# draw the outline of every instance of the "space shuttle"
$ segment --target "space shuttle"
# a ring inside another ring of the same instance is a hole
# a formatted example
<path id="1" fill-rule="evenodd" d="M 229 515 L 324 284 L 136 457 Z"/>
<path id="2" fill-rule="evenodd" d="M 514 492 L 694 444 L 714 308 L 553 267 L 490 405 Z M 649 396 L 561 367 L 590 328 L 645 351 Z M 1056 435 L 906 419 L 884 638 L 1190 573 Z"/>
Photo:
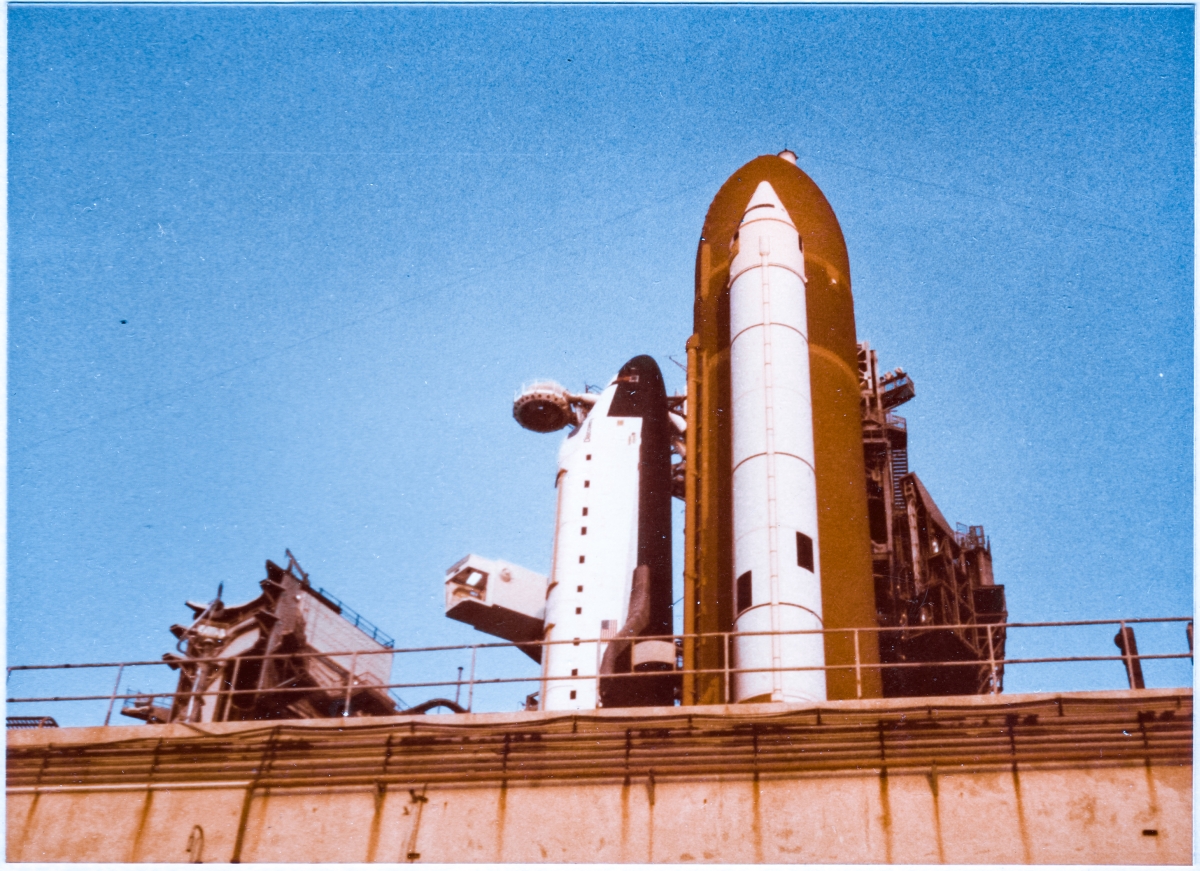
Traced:
<path id="1" fill-rule="evenodd" d="M 481 630 L 513 642 L 542 665 L 540 710 L 586 710 L 598 707 L 673 706 L 678 686 L 676 643 L 673 638 L 671 504 L 674 481 L 671 449 L 681 447 L 685 422 L 674 410 L 683 398 L 667 396 L 661 371 L 652 357 L 642 355 L 629 360 L 600 393 L 572 394 L 555 382 L 543 381 L 527 385 L 515 397 L 513 415 L 521 426 L 543 434 L 569 428 L 558 454 L 555 534 L 549 578 L 506 562 L 470 555 L 452 566 L 446 574 L 446 614 Z"/>
<path id="2" fill-rule="evenodd" d="M 812 703 L 828 699 L 826 610 L 844 620 L 845 530 L 829 521 L 829 507 L 848 485 L 830 458 L 828 429 L 849 421 L 835 441 L 861 460 L 857 376 L 843 389 L 843 369 L 813 377 L 828 356 L 809 348 L 809 317 L 849 306 L 848 290 L 829 303 L 830 265 L 820 254 L 827 235 L 816 234 L 817 256 L 808 257 L 795 218 L 779 194 L 795 198 L 797 169 L 786 151 L 758 179 L 750 180 L 706 223 L 697 275 L 715 279 L 701 288 L 719 302 L 689 342 L 689 394 L 695 386 L 697 407 L 684 410 L 688 397 L 667 397 L 659 367 L 648 355 L 630 359 L 600 393 L 572 394 L 555 382 L 535 382 L 518 392 L 512 413 L 521 426 L 542 434 L 569 428 L 558 455 L 556 524 L 549 578 L 509 564 L 469 555 L 446 575 L 447 615 L 518 644 L 542 665 L 541 710 L 568 710 L 670 704 L 690 691 L 680 677 L 683 660 L 691 656 L 692 696 L 711 696 L 714 677 L 722 680 L 724 702 Z M 690 528 L 688 560 L 692 569 L 689 636 L 678 652 L 672 632 L 671 500 L 673 493 L 687 502 Z M 706 252 L 718 240 L 723 254 L 719 269 Z M 681 413 L 692 415 L 704 431 L 691 433 Z M 814 342 L 828 341 L 829 327 L 817 325 Z M 825 504 L 817 500 L 820 475 L 825 474 Z M 829 393 L 849 407 L 829 409 Z M 697 312 L 714 307 L 701 294 Z M 699 390 L 700 376 L 711 377 L 708 391 Z"/>

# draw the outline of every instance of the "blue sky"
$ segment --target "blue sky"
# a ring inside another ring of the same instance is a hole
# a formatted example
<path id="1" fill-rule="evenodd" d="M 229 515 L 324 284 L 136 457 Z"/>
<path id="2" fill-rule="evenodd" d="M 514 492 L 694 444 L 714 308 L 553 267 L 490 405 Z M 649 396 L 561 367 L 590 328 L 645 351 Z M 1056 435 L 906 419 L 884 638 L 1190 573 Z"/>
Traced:
<path id="1" fill-rule="evenodd" d="M 183 599 L 251 599 L 264 565 L 291 547 L 311 576 L 407 646 L 488 640 L 442 616 L 442 571 L 469 551 L 549 569 L 557 437 L 524 432 L 511 419 L 512 392 L 532 377 L 552 377 L 574 389 L 606 381 L 632 355 L 654 354 L 675 391 L 690 329 L 695 249 L 706 208 L 722 182 L 751 157 L 791 147 L 837 211 L 849 246 L 859 335 L 915 378 L 918 397 L 908 406 L 910 461 L 950 520 L 985 525 L 1013 621 L 1170 616 L 1192 613 L 1193 15 L 1186 7 L 463 7 L 9 6 L 9 207 L 8 654 L 10 663 L 154 659 L 174 644 L 166 627 L 187 617 Z M 1012 670 L 1010 690 L 1121 685 L 1116 665 L 1084 671 Z M 1014 649 L 1071 652 L 1062 637 L 1041 634 Z M 1150 682 L 1176 686 L 1188 672 L 1147 666 Z M 1141 645 L 1181 651 L 1180 629 Z M 1103 631 L 1087 653 L 1116 652 Z M 510 709 L 529 688 L 495 698 Z"/>

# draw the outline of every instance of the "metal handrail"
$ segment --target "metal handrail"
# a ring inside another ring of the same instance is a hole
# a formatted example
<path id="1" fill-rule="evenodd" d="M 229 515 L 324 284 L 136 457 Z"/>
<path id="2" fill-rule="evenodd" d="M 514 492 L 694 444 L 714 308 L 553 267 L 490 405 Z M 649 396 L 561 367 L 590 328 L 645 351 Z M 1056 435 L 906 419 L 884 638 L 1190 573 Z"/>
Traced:
<path id="1" fill-rule="evenodd" d="M 363 617 L 333 594 L 323 588 L 315 588 L 318 594 L 336 605 L 342 617 L 386 648 L 390 649 L 394 647 L 394 639 Z"/>
<path id="2" fill-rule="evenodd" d="M 179 695 L 194 697 L 221 695 L 239 696 L 324 690 L 330 693 L 343 693 L 344 687 L 331 686 L 311 688 L 287 687 L 213 690 L 178 693 L 174 691 L 49 697 L 9 697 L 7 703 L 21 703 L 139 699 L 147 701 Z M 394 689 L 475 686 L 512 683 L 594 680 L 598 677 L 618 677 L 625 679 L 662 678 L 663 671 L 612 675 L 596 674 L 492 678 L 377 684 L 354 684 L 354 690 L 376 689 L 385 690 Z M 738 668 L 682 669 L 669 673 L 679 675 L 708 675 L 769 673 L 777 671 L 794 672 L 852 670 L 861 666 L 851 663 L 838 665 L 808 666 L 794 666 L 782 669 L 768 668 Z M 981 667 L 988 665 L 987 660 L 930 661 L 864 664 L 861 668 L 875 670 L 922 668 L 934 666 Z M 1050 657 L 996 660 L 996 664 L 1034 664 L 1064 662 L 1092 662 L 1123 661 L 1124 657 L 1118 654 L 1108 656 Z M 1138 654 L 1138 659 L 1149 660 L 1187 659 L 1192 656 L 1187 653 L 1174 654 Z"/>
<path id="3" fill-rule="evenodd" d="M 1109 625 L 1114 626 L 1159 623 L 1184 623 L 1194 621 L 1191 616 L 1177 617 L 1139 618 L 1095 620 L 918 625 L 901 626 L 843 627 L 828 629 L 785 630 L 779 631 L 682 633 L 635 637 L 632 641 L 670 640 L 777 635 L 829 634 L 863 632 L 885 633 L 971 629 L 975 630 L 1027 628 L 1046 628 Z M 319 658 L 358 655 L 389 655 L 497 648 L 516 648 L 607 643 L 611 638 L 574 638 L 569 639 L 511 642 L 488 642 L 376 650 L 315 651 L 275 654 L 199 657 L 172 661 L 172 665 L 212 662 L 224 662 L 236 659 L 246 660 Z M 7 666 L 7 671 L 38 670 L 132 666 L 167 665 L 164 659 L 129 661 L 113 661 L 93 663 L 44 664 Z M 959 661 L 946 664 L 971 664 Z M 1138 654 L 1143 659 L 1148 655 Z"/>
<path id="4" fill-rule="evenodd" d="M 750 632 L 716 632 L 638 637 L 635 641 L 721 638 L 726 652 L 725 664 L 719 668 L 684 668 L 671 672 L 676 675 L 722 675 L 725 679 L 727 702 L 730 679 L 732 675 L 775 672 L 776 668 L 737 668 L 730 666 L 729 645 L 733 638 L 771 635 L 854 634 L 856 661 L 847 664 L 791 667 L 782 670 L 792 672 L 854 670 L 857 696 L 862 697 L 862 671 L 946 666 L 989 668 L 992 675 L 992 694 L 999 693 L 997 673 L 1007 665 L 1083 662 L 1127 662 L 1131 657 L 1123 652 L 1115 655 L 996 658 L 992 629 L 1047 628 L 1165 623 L 1192 623 L 1192 617 L 1167 617 L 1100 620 L 945 625 L 906 627 L 870 627 Z M 360 656 L 471 650 L 470 678 L 453 680 L 367 684 L 357 683 L 352 669 L 345 687 L 306 688 L 337 693 L 367 690 L 386 691 L 441 687 L 468 688 L 468 711 L 471 707 L 476 686 L 516 683 L 595 680 L 604 676 L 599 674 L 560 676 L 541 675 L 517 677 L 476 678 L 476 660 L 479 650 L 487 649 L 603 643 L 612 639 L 584 638 L 523 642 L 495 642 L 382 650 L 316 652 L 199 658 L 183 661 L 151 660 L 77 664 L 8 666 L 7 672 L 21 671 L 119 667 L 118 678 L 110 694 L 69 696 L 7 697 L 7 704 L 109 700 L 107 722 L 116 701 L 134 699 L 152 705 L 157 698 L 168 699 L 181 694 L 188 699 L 225 695 L 231 698 L 297 692 L 295 687 L 236 689 L 232 688 L 198 691 L 118 694 L 120 677 L 126 667 L 223 663 L 239 660 L 295 659 L 342 656 Z M 858 635 L 863 632 L 929 631 L 934 630 L 974 629 L 986 630 L 989 657 L 977 660 L 894 662 L 862 662 Z M 1152 654 L 1138 653 L 1137 660 L 1164 660 L 1192 658 L 1192 651 L 1185 653 Z M 660 678 L 662 672 L 621 674 L 622 678 Z"/>

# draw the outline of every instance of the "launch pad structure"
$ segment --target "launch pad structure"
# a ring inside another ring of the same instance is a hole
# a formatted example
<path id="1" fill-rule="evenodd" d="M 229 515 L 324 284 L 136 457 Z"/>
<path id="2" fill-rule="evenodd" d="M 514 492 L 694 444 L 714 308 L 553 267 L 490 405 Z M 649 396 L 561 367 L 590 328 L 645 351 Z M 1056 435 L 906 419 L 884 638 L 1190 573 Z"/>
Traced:
<path id="1" fill-rule="evenodd" d="M 1129 677 L 1129 691 L 1002 695 L 1009 628 L 1068 624 L 1011 624 L 982 525 L 951 525 L 908 462 L 908 427 L 896 410 L 915 396 L 914 380 L 903 368 L 881 373 L 876 351 L 856 335 L 848 252 L 837 218 L 821 191 L 788 151 L 751 160 L 724 182 L 708 211 L 698 245 L 685 396 L 668 396 L 654 359 L 633 356 L 599 393 L 573 393 L 551 381 L 534 381 L 517 393 L 513 417 L 534 433 L 568 430 L 558 456 L 554 545 L 549 576 L 475 553 L 456 562 L 443 577 L 446 615 L 508 642 L 540 665 L 539 677 L 476 679 L 475 655 L 488 644 L 469 645 L 471 674 L 453 681 L 391 682 L 392 656 L 446 648 L 401 649 L 309 579 L 290 556 L 286 569 L 269 563 L 261 597 L 241 605 L 191 603 L 192 625 L 173 627 L 180 652 L 163 658 L 181 674 L 169 704 L 118 694 L 122 669 L 110 697 L 147 726 L 57 730 L 51 717 L 24 717 L 8 738 L 8 857 L 15 861 L 951 862 L 1183 864 L 1192 856 L 1192 690 L 1146 689 L 1140 661 L 1192 656 L 1192 618 L 1116 620 L 1119 655 L 1051 658 L 1045 661 L 1120 661 Z M 538 682 L 519 713 L 475 713 L 471 701 L 477 684 Z M 683 633 L 672 632 L 671 499 L 684 500 Z M 1188 653 L 1138 654 L 1132 623 L 1186 624 Z M 407 708 L 390 691 L 453 686 L 456 697 Z"/>
<path id="2" fill-rule="evenodd" d="M 853 699 L 999 692 L 1002 686 L 1007 614 L 1003 587 L 994 583 L 989 543 L 981 526 L 951 527 L 907 461 L 907 425 L 895 410 L 915 396 L 914 380 L 901 369 L 880 374 L 876 351 L 856 336 L 848 254 L 835 214 L 818 187 L 787 153 L 758 157 L 735 172 L 712 200 L 697 249 L 694 332 L 687 344 L 687 391 L 668 397 L 658 366 L 650 356 L 633 357 L 600 393 L 571 393 L 552 381 L 534 381 L 516 394 L 516 422 L 538 434 L 568 429 L 559 452 L 554 543 L 549 577 L 502 560 L 470 554 L 448 569 L 444 582 L 447 616 L 517 645 L 542 667 L 542 684 L 527 705 L 543 710 Z M 339 627 L 340 604 L 313 590 L 290 554 L 286 571 L 269 563 L 262 596 L 245 606 L 191 605 L 197 620 L 191 628 L 174 627 L 184 656 L 168 655 L 181 676 L 170 711 L 149 698 L 121 712 L 153 723 L 386 714 L 402 711 L 385 692 L 351 690 L 365 667 L 376 685 L 387 684 L 391 657 L 318 654 L 380 644 L 343 625 L 340 635 L 314 634 L 314 627 Z M 671 498 L 684 501 L 683 633 L 673 635 Z M 273 656 L 290 652 L 305 655 L 277 663 Z"/>
<path id="3" fill-rule="evenodd" d="M 7 858 L 14 862 L 520 862 L 1100 864 L 1186 864 L 1191 854 L 1191 693 L 1187 689 L 1110 692 L 829 702 L 815 706 L 765 704 L 343 719 L 26 730 L 8 733 Z"/>

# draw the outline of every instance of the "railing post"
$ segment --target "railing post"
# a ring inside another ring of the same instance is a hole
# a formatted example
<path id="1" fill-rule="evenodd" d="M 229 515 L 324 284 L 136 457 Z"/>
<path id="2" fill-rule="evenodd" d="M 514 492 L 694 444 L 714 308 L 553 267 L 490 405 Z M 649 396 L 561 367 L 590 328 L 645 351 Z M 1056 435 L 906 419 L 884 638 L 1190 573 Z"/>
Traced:
<path id="1" fill-rule="evenodd" d="M 456 684 L 455 700 L 455 704 L 458 705 L 460 698 L 463 668 L 462 666 L 458 666 L 458 676 Z"/>
<path id="2" fill-rule="evenodd" d="M 348 717 L 350 714 L 351 696 L 357 664 L 358 652 L 356 651 L 353 655 L 350 670 L 347 679 L 347 684 L 344 703 L 343 717 Z"/>
<path id="3" fill-rule="evenodd" d="M 598 637 L 596 647 L 596 653 L 594 667 L 595 681 L 595 685 L 594 689 L 597 708 L 601 707 L 602 703 L 601 696 L 601 669 L 603 660 L 602 657 L 603 653 L 602 646 L 605 639 Z M 610 637 L 609 642 L 611 643 L 613 639 Z"/>
<path id="4" fill-rule="evenodd" d="M 472 651 L 468 691 L 468 698 L 467 711 L 471 712 L 473 704 L 473 692 L 476 664 L 477 645 L 472 645 Z"/>
<path id="5" fill-rule="evenodd" d="M 989 659 L 991 688 L 990 689 L 992 695 L 998 694 L 998 685 L 996 664 L 994 646 L 994 634 L 990 624 L 989 625 L 987 631 Z"/>
<path id="6" fill-rule="evenodd" d="M 1120 649 L 1130 689 L 1135 689 L 1134 683 L 1133 672 L 1131 664 L 1131 659 L 1128 648 L 1128 639 L 1125 621 L 1121 621 L 1119 625 L 1119 631 L 1115 640 L 1116 645 Z"/>
<path id="7" fill-rule="evenodd" d="M 237 679 L 242 657 L 234 657 L 234 665 L 230 685 L 230 696 L 224 712 L 224 718 L 228 721 L 230 709 L 238 707 L 236 700 L 237 688 Z"/>
<path id="8" fill-rule="evenodd" d="M 724 658 L 723 662 L 724 670 L 724 698 L 727 705 L 731 703 L 731 694 L 730 653 L 730 632 L 723 633 L 724 647 Z"/>
<path id="9" fill-rule="evenodd" d="M 1127 627 L 1125 622 L 1121 620 L 1119 632 L 1113 641 L 1121 651 L 1127 674 L 1130 689 L 1145 689 L 1144 679 L 1133 629 Z"/>
<path id="10" fill-rule="evenodd" d="M 856 698 L 860 700 L 863 696 L 862 689 L 861 659 L 860 650 L 859 628 L 853 629 L 854 635 L 855 676 L 856 680 Z"/>
<path id="11" fill-rule="evenodd" d="M 123 663 L 119 668 L 110 699 L 104 723 L 105 727 L 109 725 L 112 711 L 115 703 L 115 699 L 118 692 L 125 665 Z"/>

